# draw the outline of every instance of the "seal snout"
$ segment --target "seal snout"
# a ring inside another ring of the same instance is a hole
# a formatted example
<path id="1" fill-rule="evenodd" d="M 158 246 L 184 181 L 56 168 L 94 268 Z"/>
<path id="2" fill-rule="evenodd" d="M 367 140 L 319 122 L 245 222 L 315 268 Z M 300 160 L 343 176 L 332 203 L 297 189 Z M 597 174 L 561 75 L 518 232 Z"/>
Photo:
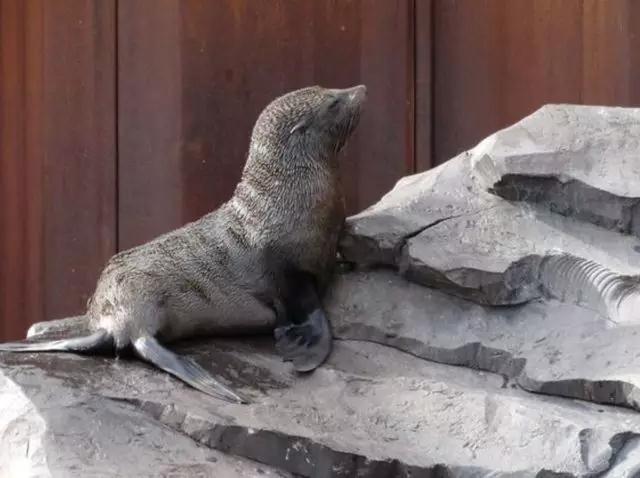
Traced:
<path id="1" fill-rule="evenodd" d="M 347 97 L 350 102 L 361 103 L 366 97 L 367 90 L 365 84 L 361 84 L 344 90 Z"/>

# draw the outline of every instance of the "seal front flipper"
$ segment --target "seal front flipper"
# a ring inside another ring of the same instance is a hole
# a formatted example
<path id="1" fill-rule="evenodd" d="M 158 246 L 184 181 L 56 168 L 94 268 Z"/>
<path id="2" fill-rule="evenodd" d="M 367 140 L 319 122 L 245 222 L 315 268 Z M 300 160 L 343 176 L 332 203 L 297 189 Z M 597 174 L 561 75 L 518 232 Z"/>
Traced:
<path id="1" fill-rule="evenodd" d="M 105 329 L 100 329 L 90 335 L 82 337 L 39 342 L 31 340 L 20 341 L 0 344 L 0 351 L 17 352 L 46 352 L 50 351 L 69 352 L 78 352 L 76 353 L 89 352 L 96 353 L 103 351 L 112 350 L 114 343 L 113 338 Z"/>
<path id="2" fill-rule="evenodd" d="M 292 324 L 281 326 L 275 329 L 276 348 L 286 361 L 292 361 L 295 369 L 300 372 L 309 372 L 321 365 L 326 359 L 331 351 L 332 337 L 328 321 L 322 309 L 315 309 L 304 322 L 297 324 Z"/>
<path id="3" fill-rule="evenodd" d="M 134 349 L 142 358 L 181 380 L 194 388 L 214 397 L 224 400 L 237 403 L 249 403 L 249 400 L 243 397 L 211 376 L 207 371 L 190 358 L 181 356 L 172 352 L 160 344 L 155 338 L 148 336 L 143 336 L 133 342 Z"/>
<path id="4" fill-rule="evenodd" d="M 303 372 L 312 371 L 323 363 L 331 352 L 332 342 L 332 336 L 329 322 L 321 305 L 314 277 L 306 272 L 289 270 L 286 274 L 285 287 L 283 297 L 286 314 L 280 326 L 275 329 L 276 348 L 286 361 L 291 361 L 296 371 Z"/>

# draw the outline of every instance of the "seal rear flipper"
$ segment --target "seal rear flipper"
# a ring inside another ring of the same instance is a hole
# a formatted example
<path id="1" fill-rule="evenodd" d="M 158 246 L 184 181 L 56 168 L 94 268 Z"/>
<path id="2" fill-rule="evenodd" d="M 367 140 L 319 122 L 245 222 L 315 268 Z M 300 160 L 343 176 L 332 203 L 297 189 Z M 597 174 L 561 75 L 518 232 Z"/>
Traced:
<path id="1" fill-rule="evenodd" d="M 211 376 L 207 371 L 190 358 L 181 356 L 174 353 L 161 345 L 155 338 L 148 336 L 143 336 L 133 342 L 134 350 L 145 360 L 193 387 L 213 397 L 232 402 L 239 403 L 249 403 L 249 400 L 243 397 Z"/>
<path id="2" fill-rule="evenodd" d="M 322 309 L 318 308 L 311 312 L 305 321 L 299 324 L 291 324 L 275 328 L 276 348 L 286 361 L 292 361 L 296 372 L 310 372 L 322 364 L 331 352 L 332 344 L 332 336 L 328 320 Z"/>
<path id="3" fill-rule="evenodd" d="M 51 351 L 66 352 L 97 352 L 112 348 L 114 344 L 113 338 L 110 333 L 103 329 L 99 329 L 91 335 L 80 337 L 39 342 L 30 340 L 26 340 L 18 342 L 12 342 L 0 344 L 0 351 L 15 352 L 47 352 Z"/>

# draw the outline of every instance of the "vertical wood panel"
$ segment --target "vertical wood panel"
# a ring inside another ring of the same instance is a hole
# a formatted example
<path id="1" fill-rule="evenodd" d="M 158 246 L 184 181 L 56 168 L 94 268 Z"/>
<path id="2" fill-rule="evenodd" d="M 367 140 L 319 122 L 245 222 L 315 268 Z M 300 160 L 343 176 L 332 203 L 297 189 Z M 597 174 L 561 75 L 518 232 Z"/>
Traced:
<path id="1" fill-rule="evenodd" d="M 432 103 L 433 89 L 432 79 L 433 75 L 433 0 L 415 0 L 415 54 L 414 58 L 415 66 L 415 163 L 416 171 L 425 171 L 434 165 L 433 150 L 433 107 Z"/>
<path id="2" fill-rule="evenodd" d="M 18 1 L 3 0 L 0 4 L 0 95 L 1 112 L 0 133 L 0 227 L 0 302 L 0 337 L 16 337 L 31 313 L 42 318 L 43 306 L 41 292 L 40 248 L 41 200 L 41 188 L 39 182 L 28 181 L 28 177 L 40 177 L 39 171 L 41 167 L 39 154 L 28 162 L 29 157 L 39 146 L 37 139 L 28 142 L 25 124 L 28 119 L 26 103 L 26 76 L 38 76 L 38 64 L 23 62 L 26 46 L 40 43 L 39 35 L 41 28 L 26 31 L 24 20 L 27 14 L 26 5 Z M 31 112 L 37 114 L 37 99 L 32 97 Z M 29 282 L 34 285 L 33 296 L 27 289 Z M 33 20 L 41 24 L 41 19 L 32 13 Z M 31 144 L 31 150 L 27 154 L 27 146 Z"/>
<path id="3" fill-rule="evenodd" d="M 180 62 L 181 29 L 180 2 L 175 0 L 140 0 L 118 2 L 118 133 L 118 249 L 125 249 L 173 228 L 183 222 L 183 185 L 181 175 L 183 143 L 182 132 L 182 70 Z"/>
<path id="4" fill-rule="evenodd" d="M 140 0 L 119 3 L 119 106 L 120 248 L 130 247 L 214 209 L 231 195 L 245 161 L 251 128 L 261 109 L 273 98 L 290 90 L 312 84 L 341 87 L 363 82 L 369 87 L 369 103 L 358 132 L 342 160 L 349 210 L 354 211 L 371 203 L 392 186 L 395 180 L 411 170 L 413 161 L 413 135 L 406 132 L 413 127 L 411 3 L 404 0 L 377 2 L 338 0 L 322 2 L 283 0 L 263 2 L 232 0 L 205 2 L 193 0 Z"/>
<path id="5" fill-rule="evenodd" d="M 583 102 L 592 104 L 607 105 L 640 106 L 640 3 L 635 0 L 609 0 L 605 2 L 597 0 L 585 0 L 584 6 L 583 41 L 584 74 L 583 83 Z"/>
<path id="6" fill-rule="evenodd" d="M 544 103 L 555 102 L 580 103 L 582 84 L 582 0 L 435 0 L 435 90 L 434 94 L 435 128 L 435 161 L 440 163 L 478 142 L 482 138 L 532 112 Z"/>
<path id="7" fill-rule="evenodd" d="M 634 0 L 434 0 L 435 43 L 434 140 L 435 161 L 439 163 L 474 145 L 485 136 L 518 120 L 546 103 L 579 103 L 609 105 L 638 105 L 640 98 L 640 49 L 640 3 Z"/>
<path id="8" fill-rule="evenodd" d="M 81 312 L 105 261 L 115 250 L 115 44 L 115 1 L 67 0 L 63 2 L 0 0 L 0 99 L 2 106 L 0 129 L 0 231 L 0 336 L 3 340 L 23 337 L 28 325 L 36 321 L 56 318 Z"/>

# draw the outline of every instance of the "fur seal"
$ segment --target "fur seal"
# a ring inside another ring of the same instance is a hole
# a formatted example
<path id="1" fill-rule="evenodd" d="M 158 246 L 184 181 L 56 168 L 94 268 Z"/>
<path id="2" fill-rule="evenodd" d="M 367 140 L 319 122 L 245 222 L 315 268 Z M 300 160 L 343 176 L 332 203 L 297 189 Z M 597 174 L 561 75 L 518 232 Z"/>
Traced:
<path id="1" fill-rule="evenodd" d="M 224 334 L 274 330 L 277 349 L 299 371 L 310 371 L 321 365 L 330 352 L 332 338 L 329 323 L 322 308 L 321 299 L 335 263 L 338 238 L 345 219 L 344 201 L 339 178 L 337 155 L 357 125 L 366 93 L 364 84 L 346 89 L 330 89 L 314 86 L 290 92 L 273 100 L 259 115 L 252 132 L 248 156 L 241 178 L 230 200 L 198 220 L 141 245 L 114 255 L 102 271 L 84 316 L 35 324 L 24 341 L 0 344 L 0 351 L 27 352 L 62 351 L 94 354 L 105 350 L 117 356 L 128 350 L 202 392 L 231 402 L 246 403 L 246 399 L 213 377 L 194 361 L 170 351 L 165 345 L 176 340 Z M 47 332 L 75 332 L 87 329 L 87 334 L 54 340 L 47 337 Z"/>

